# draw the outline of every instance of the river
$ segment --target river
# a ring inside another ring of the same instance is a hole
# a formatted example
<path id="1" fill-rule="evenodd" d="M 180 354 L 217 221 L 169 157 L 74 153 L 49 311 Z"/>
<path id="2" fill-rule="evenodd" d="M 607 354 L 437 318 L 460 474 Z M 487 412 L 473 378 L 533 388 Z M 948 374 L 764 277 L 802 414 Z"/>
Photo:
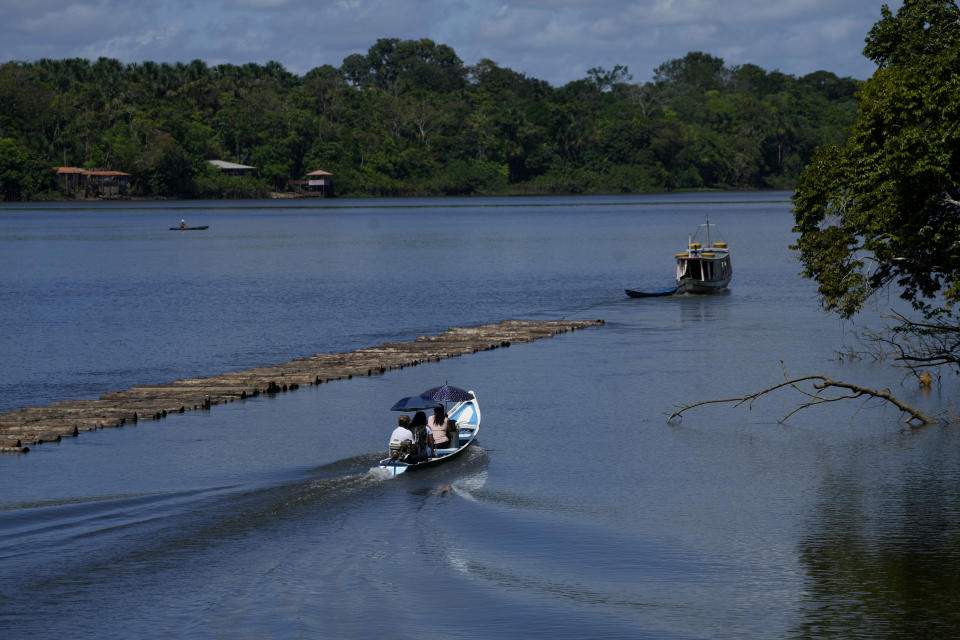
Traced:
<path id="1" fill-rule="evenodd" d="M 605 325 L 525 344 L 234 403 L 36 446 L 27 454 L 0 457 L 0 638 L 680 638 L 947 637 L 959 629 L 960 439 L 955 426 L 906 428 L 896 410 L 856 400 L 811 407 L 779 422 L 805 399 L 789 388 L 761 397 L 751 406 L 700 406 L 669 425 L 665 417 L 680 404 L 746 395 L 791 376 L 819 373 L 892 392 L 931 413 L 956 406 L 957 383 L 947 378 L 925 393 L 889 361 L 872 358 L 855 334 L 877 318 L 843 322 L 819 309 L 815 284 L 799 277 L 788 192 L 587 197 L 220 202 L 0 204 L 0 411 L 285 361 L 322 352 L 338 352 L 506 319 L 603 318 Z M 477 445 L 456 463 L 390 480 L 372 470 L 397 419 L 388 409 L 398 399 L 446 382 L 476 391 L 484 417 Z M 731 247 L 734 277 L 725 295 L 630 299 L 623 290 L 670 285 L 674 258 L 707 215 Z M 171 232 L 181 219 L 206 231 Z"/>

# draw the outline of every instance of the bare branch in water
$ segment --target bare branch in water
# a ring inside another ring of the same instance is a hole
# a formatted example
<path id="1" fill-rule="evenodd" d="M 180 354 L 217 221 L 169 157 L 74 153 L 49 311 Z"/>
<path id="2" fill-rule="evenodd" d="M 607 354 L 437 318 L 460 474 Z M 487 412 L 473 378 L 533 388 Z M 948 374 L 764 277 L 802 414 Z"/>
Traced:
<path id="1" fill-rule="evenodd" d="M 784 363 L 780 361 L 784 376 L 784 381 L 754 393 L 734 398 L 707 400 L 685 405 L 678 405 L 679 408 L 668 416 L 667 421 L 671 422 L 690 409 L 708 404 L 731 403 L 736 407 L 745 404 L 751 410 L 755 400 L 761 396 L 784 387 L 791 387 L 809 399 L 778 421 L 782 423 L 799 411 L 816 405 L 844 400 L 868 399 L 875 398 L 892 404 L 907 415 L 905 423 L 914 426 L 936 424 L 938 420 L 905 403 L 891 393 L 888 389 L 878 390 L 842 381 L 835 380 L 823 375 L 815 374 L 788 379 Z M 830 388 L 847 390 L 842 395 L 830 396 L 822 395 Z M 810 382 L 815 391 L 810 391 L 799 386 L 802 382 Z"/>

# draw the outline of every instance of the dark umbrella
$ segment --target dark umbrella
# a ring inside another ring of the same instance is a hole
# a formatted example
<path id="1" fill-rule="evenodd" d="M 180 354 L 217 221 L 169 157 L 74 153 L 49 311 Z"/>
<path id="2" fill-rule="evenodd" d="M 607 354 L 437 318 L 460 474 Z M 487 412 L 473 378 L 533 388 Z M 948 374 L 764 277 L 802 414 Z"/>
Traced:
<path id="1" fill-rule="evenodd" d="M 401 399 L 391 407 L 391 411 L 413 411 L 438 408 L 443 406 L 440 402 L 421 396 L 409 396 Z"/>
<path id="2" fill-rule="evenodd" d="M 470 400 L 474 398 L 473 394 L 463 389 L 449 385 L 435 387 L 421 393 L 421 397 L 440 402 L 458 402 Z"/>

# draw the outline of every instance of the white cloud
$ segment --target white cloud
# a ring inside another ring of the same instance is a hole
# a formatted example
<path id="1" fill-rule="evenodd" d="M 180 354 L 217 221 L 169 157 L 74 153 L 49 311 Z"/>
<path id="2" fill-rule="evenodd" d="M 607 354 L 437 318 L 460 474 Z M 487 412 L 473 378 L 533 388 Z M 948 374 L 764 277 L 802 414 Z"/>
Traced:
<path id="1" fill-rule="evenodd" d="M 877 0 L 726 0 L 721 3 L 714 0 L 330 0 L 325 3 L 303 0 L 160 0 L 137 4 L 115 0 L 3 0 L 0 4 L 0 60 L 109 56 L 126 61 L 187 61 L 198 58 L 212 64 L 278 61 L 297 74 L 323 64 L 339 66 L 347 55 L 366 52 L 379 38 L 429 39 L 451 46 L 467 65 L 486 57 L 524 74 L 558 84 L 581 78 L 590 67 L 628 66 L 636 81 L 649 80 L 656 66 L 697 49 L 723 58 L 729 64 L 752 64 L 801 76 L 821 68 L 865 79 L 873 67 L 862 55 L 863 39 L 881 12 Z M 895 12 L 900 2 L 888 2 Z"/>
<path id="2" fill-rule="evenodd" d="M 134 62 L 150 59 L 157 52 L 175 50 L 177 43 L 182 43 L 190 33 L 182 22 L 177 22 L 134 34 L 118 36 L 104 41 L 98 41 L 85 46 L 81 51 L 81 57 L 93 58 L 102 57 L 115 58 L 124 62 Z"/>
<path id="3" fill-rule="evenodd" d="M 98 28 L 108 32 L 116 31 L 116 25 L 128 22 L 124 11 L 120 10 L 114 13 L 107 3 L 102 2 L 94 4 L 77 3 L 42 9 L 34 12 L 26 12 L 20 24 L 24 31 L 47 40 L 51 40 L 74 33 L 90 32 Z M 115 16 L 107 21 L 103 19 L 105 14 L 112 14 Z"/>

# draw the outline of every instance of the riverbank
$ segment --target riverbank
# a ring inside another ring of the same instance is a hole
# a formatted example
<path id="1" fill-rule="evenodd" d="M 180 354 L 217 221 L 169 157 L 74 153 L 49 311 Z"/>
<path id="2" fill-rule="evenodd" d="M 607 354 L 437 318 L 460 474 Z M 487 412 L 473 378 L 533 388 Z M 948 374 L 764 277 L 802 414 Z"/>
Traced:
<path id="1" fill-rule="evenodd" d="M 281 364 L 261 367 L 209 377 L 184 379 L 164 384 L 136 386 L 126 390 L 106 393 L 97 400 L 74 400 L 58 402 L 42 407 L 28 407 L 0 414 L 0 452 L 21 453 L 29 451 L 29 446 L 59 441 L 64 437 L 77 437 L 80 432 L 121 426 L 145 420 L 158 420 L 170 414 L 196 410 L 209 410 L 212 406 L 256 396 L 292 391 L 306 385 L 315 385 L 356 376 L 379 375 L 391 370 L 536 340 L 575 330 L 603 324 L 603 320 L 585 321 L 507 321 L 474 327 L 452 328 L 437 336 L 422 336 L 411 342 L 392 342 L 344 353 L 319 354 Z"/>
<path id="2" fill-rule="evenodd" d="M 504 198 L 566 197 L 581 198 L 596 196 L 655 196 L 672 194 L 727 193 L 759 193 L 781 191 L 793 191 L 796 186 L 794 182 L 786 182 L 766 187 L 703 187 L 646 189 L 633 191 L 580 189 L 574 190 L 558 185 L 551 187 L 538 187 L 526 185 L 517 185 L 513 188 L 503 190 L 471 193 L 441 193 L 419 190 L 413 190 L 396 193 L 345 192 L 334 195 L 319 195 L 278 191 L 265 191 L 248 194 L 233 194 L 229 197 L 223 196 L 201 197 L 186 197 L 150 195 L 104 195 L 76 196 L 53 191 L 35 195 L 27 200 L 7 201 L 7 205 L 58 203 L 78 203 L 85 204 L 102 202 L 109 203 L 119 202 L 158 203 L 238 201 L 260 202 L 274 200 L 326 201 L 325 206 L 332 200 L 397 200 L 450 198 L 469 201 L 487 197 Z"/>

